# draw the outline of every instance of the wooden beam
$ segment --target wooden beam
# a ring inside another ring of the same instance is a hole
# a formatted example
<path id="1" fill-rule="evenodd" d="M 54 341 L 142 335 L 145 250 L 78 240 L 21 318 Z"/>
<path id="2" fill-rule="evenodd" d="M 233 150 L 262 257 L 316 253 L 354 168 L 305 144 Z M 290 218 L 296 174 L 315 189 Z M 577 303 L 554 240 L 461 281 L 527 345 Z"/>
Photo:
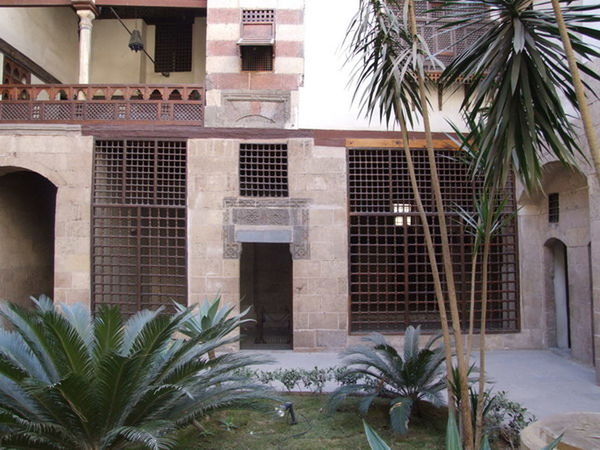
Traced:
<path id="1" fill-rule="evenodd" d="M 71 6 L 71 0 L 0 0 L 0 7 L 34 7 L 57 6 Z"/>
<path id="2" fill-rule="evenodd" d="M 398 148 L 403 146 L 403 142 L 402 139 L 346 139 L 346 148 Z M 457 149 L 458 147 L 451 139 L 433 139 L 433 149 Z M 412 139 L 414 138 L 409 138 L 410 147 L 413 149 L 422 148 L 426 148 L 426 139 L 420 138 Z"/>
<path id="3" fill-rule="evenodd" d="M 60 84 L 61 82 L 55 77 L 31 59 L 4 40 L 0 38 L 0 52 L 8 56 L 29 70 L 34 75 L 45 83 L 50 84 Z"/>
<path id="4" fill-rule="evenodd" d="M 207 0 L 96 0 L 96 6 L 121 6 L 144 7 L 159 7 L 182 8 L 207 8 Z"/>
<path id="5" fill-rule="evenodd" d="M 120 6 L 143 7 L 160 7 L 183 8 L 207 8 L 207 0 L 96 0 L 96 6 Z M 0 0 L 0 7 L 38 7 L 61 6 L 72 6 L 72 0 Z"/>

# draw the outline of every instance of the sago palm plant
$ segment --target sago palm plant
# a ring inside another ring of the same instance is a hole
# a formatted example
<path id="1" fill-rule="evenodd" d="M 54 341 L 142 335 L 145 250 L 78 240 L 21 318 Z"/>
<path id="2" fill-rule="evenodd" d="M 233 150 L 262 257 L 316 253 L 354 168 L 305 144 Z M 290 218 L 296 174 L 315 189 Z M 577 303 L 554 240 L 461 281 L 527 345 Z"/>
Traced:
<path id="1" fill-rule="evenodd" d="M 381 334 L 375 333 L 362 339 L 370 345 L 352 346 L 342 353 L 345 357 L 344 361 L 348 375 L 360 375 L 358 382 L 340 387 L 331 394 L 328 407 L 330 411 L 335 411 L 341 402 L 352 394 L 364 394 L 359 406 L 359 413 L 364 416 L 375 398 L 385 398 L 390 400 L 390 422 L 393 429 L 400 433 L 406 433 L 413 406 L 419 401 L 427 401 L 438 407 L 443 403 L 441 392 L 447 387 L 444 376 L 444 349 L 442 345 L 434 346 L 441 336 L 432 336 L 423 348 L 419 347 L 420 328 L 410 326 L 406 329 L 403 352 L 399 353 Z"/>
<path id="2" fill-rule="evenodd" d="M 237 354 L 226 354 L 211 360 L 207 356 L 208 352 L 225 343 L 226 339 L 220 338 L 203 341 L 197 338 L 178 340 L 173 338 L 191 314 L 188 308 L 174 315 L 161 314 L 157 311 L 141 311 L 125 322 L 117 308 L 104 306 L 93 316 L 82 304 L 55 306 L 47 297 L 34 300 L 35 306 L 30 311 L 8 303 L 0 305 L 0 315 L 8 327 L 0 330 L 0 444 L 1 448 L 88 449 L 118 449 L 133 446 L 155 449 L 173 448 L 172 433 L 208 413 L 222 408 L 238 406 L 252 407 L 266 394 L 264 389 L 235 374 L 236 370 L 259 361 Z"/>
<path id="3" fill-rule="evenodd" d="M 221 306 L 221 296 L 217 295 L 213 300 L 206 300 L 200 304 L 198 310 L 193 312 L 182 324 L 181 332 L 189 338 L 197 339 L 200 342 L 205 342 L 210 340 L 223 338 L 240 329 L 241 325 L 252 322 L 255 320 L 247 318 L 250 308 L 248 308 L 239 314 L 231 315 L 235 306 Z M 182 314 L 188 309 L 184 306 L 175 302 L 175 309 Z M 211 358 L 214 358 L 215 354 L 214 350 L 208 353 Z M 234 338 L 239 339 L 239 334 Z"/>

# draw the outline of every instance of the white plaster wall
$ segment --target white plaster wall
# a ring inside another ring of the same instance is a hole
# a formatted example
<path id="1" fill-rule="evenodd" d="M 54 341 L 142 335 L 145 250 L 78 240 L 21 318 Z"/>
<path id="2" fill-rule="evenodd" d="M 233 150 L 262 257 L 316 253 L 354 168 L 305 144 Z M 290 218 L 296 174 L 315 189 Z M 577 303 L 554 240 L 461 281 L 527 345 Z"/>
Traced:
<path id="1" fill-rule="evenodd" d="M 136 53 L 130 50 L 128 46 L 130 36 L 123 26 L 116 20 L 98 20 L 93 22 L 92 39 L 91 78 L 91 83 L 115 83 L 119 84 L 140 82 L 141 66 L 141 59 L 146 56 L 141 52 Z M 130 30 L 139 29 L 143 21 L 139 20 L 123 20 Z"/>
<path id="2" fill-rule="evenodd" d="M 206 60 L 206 18 L 196 18 L 193 28 L 193 43 L 192 72 L 172 72 L 168 78 L 154 72 L 154 66 L 143 52 L 133 52 L 128 48 L 129 34 L 117 20 L 103 20 L 95 21 L 93 30 L 91 79 L 93 83 L 115 83 L 119 84 L 130 83 L 165 84 L 191 83 L 204 84 Z M 155 44 L 155 26 L 146 24 L 141 20 L 123 20 L 130 30 L 137 29 L 141 32 L 148 53 L 154 58 Z"/>
<path id="3" fill-rule="evenodd" d="M 305 0 L 305 76 L 304 87 L 300 89 L 300 109 L 299 128 L 334 129 L 387 129 L 386 125 L 374 119 L 371 123 L 360 114 L 358 105 L 352 103 L 354 88 L 351 80 L 352 66 L 343 64 L 347 61 L 343 43 L 349 25 L 358 8 L 358 0 L 331 0 L 326 2 L 317 0 Z M 433 93 L 430 100 L 433 108 L 431 119 L 433 131 L 452 131 L 446 120 L 448 119 L 460 124 L 458 110 L 462 97 L 462 89 L 451 95 L 445 93 L 442 112 L 438 110 L 437 92 Z M 422 124 L 415 124 L 414 131 L 423 130 Z"/>
<path id="4" fill-rule="evenodd" d="M 69 7 L 35 8 L 30 7 L 26 8 L 0 8 L 0 37 L 38 64 L 63 83 L 77 83 L 78 65 L 78 18 L 73 9 Z"/>

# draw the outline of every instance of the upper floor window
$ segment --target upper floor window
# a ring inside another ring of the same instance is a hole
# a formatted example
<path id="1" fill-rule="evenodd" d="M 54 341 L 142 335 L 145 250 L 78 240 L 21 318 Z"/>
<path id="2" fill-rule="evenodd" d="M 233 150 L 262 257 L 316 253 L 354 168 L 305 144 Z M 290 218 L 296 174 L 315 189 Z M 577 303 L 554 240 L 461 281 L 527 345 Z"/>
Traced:
<path id="1" fill-rule="evenodd" d="M 156 28 L 155 51 L 155 72 L 161 72 L 165 73 L 174 72 L 190 72 L 192 69 L 192 49 L 193 23 L 179 23 L 157 23 Z"/>
<path id="2" fill-rule="evenodd" d="M 253 10 L 242 10 L 241 37 L 238 43 L 240 47 L 241 65 L 243 71 L 273 71 L 273 66 L 275 35 L 275 10 L 269 9 Z"/>
<path id="3" fill-rule="evenodd" d="M 559 193 L 552 193 L 548 195 L 548 219 L 549 223 L 558 223 L 560 216 Z"/>

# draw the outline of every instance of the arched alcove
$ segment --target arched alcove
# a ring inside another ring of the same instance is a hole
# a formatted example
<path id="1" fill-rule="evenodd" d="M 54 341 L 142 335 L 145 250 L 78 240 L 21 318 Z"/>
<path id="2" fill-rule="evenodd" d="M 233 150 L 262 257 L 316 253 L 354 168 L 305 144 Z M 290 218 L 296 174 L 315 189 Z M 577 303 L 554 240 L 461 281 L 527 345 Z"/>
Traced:
<path id="1" fill-rule="evenodd" d="M 54 281 L 54 246 L 55 232 L 56 186 L 46 178 L 33 171 L 14 167 L 0 167 L 0 299 L 27 305 L 30 297 L 42 294 L 53 295 Z"/>

